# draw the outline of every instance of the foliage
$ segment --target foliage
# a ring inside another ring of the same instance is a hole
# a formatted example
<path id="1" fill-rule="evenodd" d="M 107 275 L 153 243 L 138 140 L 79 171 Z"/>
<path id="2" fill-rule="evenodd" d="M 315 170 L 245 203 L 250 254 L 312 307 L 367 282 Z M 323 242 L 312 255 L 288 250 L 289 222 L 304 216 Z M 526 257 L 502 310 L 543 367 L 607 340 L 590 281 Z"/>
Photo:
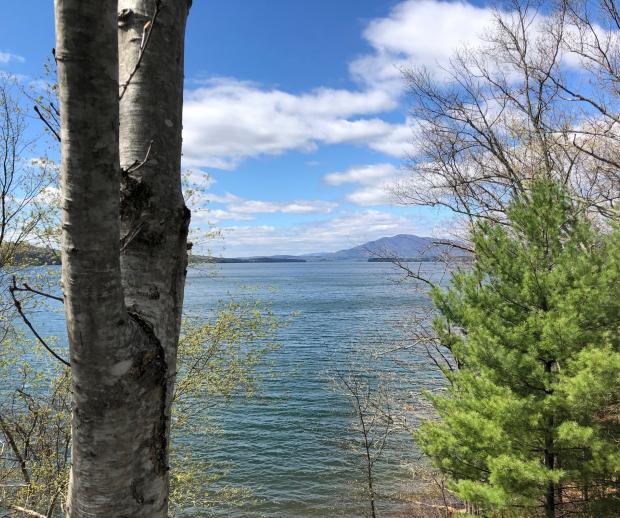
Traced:
<path id="1" fill-rule="evenodd" d="M 562 187 L 550 181 L 535 179 L 528 194 L 517 196 L 507 210 L 509 226 L 496 223 L 478 223 L 472 235 L 477 259 L 472 271 L 454 274 L 450 289 L 433 291 L 433 300 L 440 313 L 434 325 L 442 344 L 450 350 L 459 368 L 446 371 L 450 385 L 444 394 L 430 396 L 440 419 L 424 423 L 416 437 L 435 465 L 452 478 L 455 493 L 490 514 L 501 509 L 503 514 L 528 515 L 544 508 L 546 516 L 556 516 L 560 509 L 605 516 L 620 513 L 618 478 L 620 471 L 620 423 L 617 410 L 620 396 L 620 337 L 617 332 L 620 313 L 620 231 L 600 235 L 567 197 Z"/>
<path id="2" fill-rule="evenodd" d="M 222 482 L 230 467 L 215 462 L 201 455 L 199 445 L 215 439 L 218 432 L 217 425 L 212 416 L 214 406 L 230 403 L 232 397 L 249 397 L 254 393 L 260 380 L 260 368 L 265 365 L 267 355 L 276 348 L 275 334 L 284 323 L 275 316 L 269 307 L 258 301 L 231 301 L 220 305 L 206 322 L 195 319 L 187 319 L 180 339 L 177 363 L 179 373 L 175 389 L 172 420 L 171 479 L 171 510 L 176 514 L 182 514 L 183 509 L 191 508 L 210 509 L 216 505 L 220 507 L 238 507 L 249 501 L 253 497 L 247 488 L 230 486 Z"/>
<path id="3" fill-rule="evenodd" d="M 227 470 L 200 457 L 199 445 L 213 436 L 214 430 L 209 421 L 209 409 L 218 401 L 222 402 L 238 393 L 251 395 L 259 380 L 256 370 L 265 360 L 266 355 L 275 348 L 274 335 L 281 324 L 268 307 L 260 302 L 231 302 L 213 310 L 214 316 L 205 322 L 187 321 L 184 327 L 178 353 L 178 377 L 173 408 L 172 430 L 173 444 L 171 455 L 171 505 L 177 515 L 187 507 L 209 508 L 215 505 L 239 505 L 251 498 L 248 489 L 217 485 Z M 37 350 L 13 347 L 12 362 L 5 362 L 4 368 L 7 379 L 15 379 L 16 389 L 0 395 L 0 428 L 4 449 L 0 466 L 0 506 L 33 509 L 47 516 L 58 512 L 68 482 L 71 399 L 68 371 L 52 367 L 37 358 Z"/>
<path id="4" fill-rule="evenodd" d="M 44 516 L 51 516 L 58 507 L 66 490 L 68 476 L 71 408 L 69 394 L 69 376 L 66 370 L 52 378 L 51 385 L 47 377 L 35 372 L 27 363 L 20 370 L 20 385 L 3 400 L 0 409 L 0 428 L 3 438 L 3 456 L 0 465 L 0 479 L 2 486 L 0 505 L 9 507 L 18 506 L 29 509 L 40 509 Z"/>
<path id="5" fill-rule="evenodd" d="M 179 378 L 175 390 L 175 400 L 177 411 L 187 414 L 188 406 L 199 400 L 215 395 L 229 397 L 238 390 L 242 390 L 250 396 L 257 382 L 255 368 L 276 345 L 271 341 L 280 324 L 269 307 L 258 301 L 233 301 L 221 305 L 210 320 L 203 322 L 196 320 L 186 320 L 186 325 L 180 339 L 178 365 Z M 203 376 L 209 368 L 209 377 Z"/>
<path id="6" fill-rule="evenodd" d="M 41 288 L 48 284 L 48 277 L 27 270 L 33 262 L 40 264 L 39 258 L 51 259 L 53 255 L 49 243 L 57 225 L 55 196 L 56 164 L 45 156 L 33 157 L 41 154 L 42 143 L 27 124 L 27 110 L 24 105 L 25 90 L 14 77 L 0 74 L 0 189 L 0 203 L 3 208 L 0 220 L 0 371 L 3 381 L 0 397 L 0 505 L 8 507 L 19 504 L 36 507 L 48 514 L 57 506 L 65 487 L 69 433 L 70 406 L 66 395 L 68 388 L 66 373 L 42 361 L 38 344 L 33 345 L 16 322 L 17 315 L 8 288 L 14 275 L 27 275 L 31 286 Z M 30 311 L 39 305 L 31 291 L 20 296 L 21 307 Z M 25 353 L 30 361 L 23 362 Z"/>
<path id="7" fill-rule="evenodd" d="M 0 297 L 0 374 L 6 382 L 0 393 L 0 510 L 23 508 L 50 516 L 59 515 L 68 480 L 71 401 L 69 374 L 60 364 L 55 364 L 37 342 L 33 343 L 16 324 L 16 315 L 6 287 L 14 274 L 28 279 L 28 289 L 19 289 L 19 300 L 26 312 L 47 304 L 29 287 L 45 291 L 57 291 L 57 272 L 27 269 L 33 265 L 57 263 L 56 250 L 59 238 L 57 168 L 47 157 L 27 162 L 22 155 L 31 149 L 32 142 L 25 140 L 26 125 L 25 112 L 21 105 L 22 91 L 18 85 L 0 76 L 0 157 L 5 165 L 0 172 L 0 196 L 7 208 L 7 220 L 0 219 Z M 171 454 L 172 506 L 176 512 L 188 507 L 208 508 L 214 505 L 239 505 L 251 497 L 247 489 L 216 485 L 226 472 L 226 467 L 213 464 L 196 454 L 197 445 L 217 432 L 209 416 L 210 407 L 218 403 L 225 403 L 237 394 L 251 395 L 259 382 L 257 371 L 268 353 L 276 347 L 273 338 L 281 323 L 267 305 L 256 302 L 230 302 L 213 308 L 211 319 L 187 319 L 184 324 L 178 352 L 177 375 L 172 421 L 173 448 Z M 30 99 L 52 135 L 59 131 L 56 86 L 52 81 L 44 94 Z M 189 203 L 200 196 L 204 187 L 194 180 L 184 182 L 184 193 Z M 216 236 L 210 234 L 199 239 L 211 239 Z"/>

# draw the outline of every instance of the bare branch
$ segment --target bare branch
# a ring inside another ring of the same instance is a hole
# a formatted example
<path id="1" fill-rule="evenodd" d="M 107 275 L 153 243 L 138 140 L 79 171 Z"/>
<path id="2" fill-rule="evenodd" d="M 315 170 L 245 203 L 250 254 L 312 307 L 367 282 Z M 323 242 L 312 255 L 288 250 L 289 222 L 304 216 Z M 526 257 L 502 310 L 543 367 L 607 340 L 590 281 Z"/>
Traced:
<path id="1" fill-rule="evenodd" d="M 437 239 L 433 239 L 433 245 L 440 246 L 446 246 L 464 251 L 472 254 L 475 252 L 474 249 L 463 244 L 461 244 L 451 240 Z"/>
<path id="2" fill-rule="evenodd" d="M 37 105 L 36 106 L 35 104 L 34 109 L 38 116 L 55 136 L 58 142 L 61 142 L 61 138 L 59 134 L 56 130 L 49 122 L 42 113 Z"/>
<path id="3" fill-rule="evenodd" d="M 422 274 L 421 269 L 423 262 L 418 263 L 417 271 L 409 267 L 407 263 L 399 259 L 395 259 L 392 263 L 405 272 L 406 277 L 423 282 L 426 285 L 431 288 L 435 288 L 436 284 Z"/>
<path id="4" fill-rule="evenodd" d="M 9 289 L 12 299 L 17 310 L 22 319 L 27 326 L 32 332 L 35 336 L 39 342 L 50 354 L 59 361 L 68 367 L 70 367 L 70 363 L 65 360 L 56 353 L 46 342 L 39 334 L 26 316 L 23 310 L 21 303 L 16 299 L 15 293 L 17 285 L 15 276 L 13 276 L 13 285 Z"/>
<path id="5" fill-rule="evenodd" d="M 30 287 L 27 283 L 23 283 L 23 287 L 19 287 L 16 285 L 13 286 L 13 291 L 30 292 L 42 296 L 55 300 L 59 301 L 64 303 L 64 298 L 46 293 Z"/>
<path id="6" fill-rule="evenodd" d="M 144 157 L 142 161 L 137 160 L 131 165 L 126 169 L 122 171 L 125 175 L 136 171 L 143 167 L 149 161 L 153 143 L 153 140 L 151 140 L 148 147 Z"/>
<path id="7" fill-rule="evenodd" d="M 27 468 L 26 462 L 19 449 L 16 441 L 12 433 L 4 419 L 0 413 L 0 428 L 4 434 L 8 441 L 12 451 L 16 458 L 21 470 L 24 481 L 26 484 L 30 484 L 31 482 L 30 474 Z"/>
<path id="8" fill-rule="evenodd" d="M 47 518 L 46 516 L 42 514 L 37 512 L 20 506 L 14 505 L 9 505 L 12 509 L 32 518 Z"/>
<path id="9" fill-rule="evenodd" d="M 140 49 L 140 53 L 137 61 L 127 80 L 122 84 L 120 86 L 119 102 L 122 99 L 128 87 L 141 65 L 144 56 L 148 47 L 152 33 L 155 28 L 157 18 L 161 10 L 161 0 L 157 0 L 154 13 L 150 21 L 145 24 L 143 31 L 143 36 Z"/>

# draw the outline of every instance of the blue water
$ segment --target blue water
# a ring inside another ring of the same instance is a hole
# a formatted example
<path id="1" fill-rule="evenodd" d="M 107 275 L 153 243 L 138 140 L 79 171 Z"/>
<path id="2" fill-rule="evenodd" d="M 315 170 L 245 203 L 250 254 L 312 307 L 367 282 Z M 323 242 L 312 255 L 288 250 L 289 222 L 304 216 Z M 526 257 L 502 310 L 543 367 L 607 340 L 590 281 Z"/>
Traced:
<path id="1" fill-rule="evenodd" d="M 228 509 L 208 513 L 217 516 L 363 516 L 366 506 L 361 493 L 363 479 L 359 455 L 347 451 L 342 444 L 350 437 L 351 407 L 346 397 L 333 389 L 333 369 L 370 368 L 372 372 L 396 373 L 395 385 L 403 392 L 436 386 L 440 381 L 423 352 L 407 353 L 407 368 L 402 368 L 392 355 L 372 355 L 390 347 L 407 344 L 407 336 L 401 332 L 403 323 L 422 306 L 428 306 L 428 299 L 410 283 L 402 283 L 402 273 L 390 263 L 280 263 L 276 264 L 223 264 L 216 278 L 196 269 L 189 274 L 186 291 L 186 310 L 191 313 L 205 311 L 229 293 L 243 294 L 245 285 L 255 287 L 250 296 L 270 301 L 276 314 L 283 318 L 293 311 L 300 313 L 278 334 L 282 346 L 274 355 L 273 375 L 264 379 L 259 397 L 234 404 L 220 414 L 224 433 L 212 446 L 204 445 L 204 454 L 215 460 L 229 461 L 232 466 L 227 482 L 251 488 L 260 503 L 237 512 Z M 410 465 L 419 457 L 409 434 L 393 436 L 383 462 L 377 463 L 379 492 L 387 497 L 380 500 L 380 508 L 394 512 L 401 506 L 391 498 L 411 485 Z M 431 264 L 424 264 L 425 269 L 439 269 Z"/>
<path id="2" fill-rule="evenodd" d="M 346 397 L 333 389 L 333 371 L 338 368 L 369 369 L 373 375 L 390 374 L 392 387 L 399 392 L 403 403 L 407 403 L 407 394 L 440 385 L 441 380 L 422 351 L 376 355 L 383 350 L 408 344 L 403 326 L 413 314 L 429 304 L 427 297 L 410 282 L 402 282 L 402 273 L 389 263 L 327 263 L 229 264 L 219 265 L 215 272 L 202 268 L 190 268 L 186 285 L 185 308 L 189 314 L 201 315 L 213 310 L 217 303 L 230 297 L 260 299 L 270 303 L 275 314 L 285 319 L 293 312 L 298 313 L 278 335 L 279 349 L 270 355 L 270 363 L 255 397 L 233 399 L 232 404 L 214 409 L 215 424 L 222 430 L 208 440 L 190 444 L 196 454 L 210 461 L 230 466 L 224 482 L 234 487 L 250 489 L 254 499 L 239 510 L 217 505 L 210 510 L 193 509 L 193 516 L 286 517 L 319 516 L 364 516 L 367 507 L 363 495 L 362 457 L 344 447 L 351 438 L 351 407 Z M 381 515 L 394 516 L 405 506 L 398 501 L 398 495 L 407 492 L 414 480 L 410 469 L 420 458 L 409 433 L 402 432 L 391 437 L 382 461 L 377 462 L 377 485 Z M 46 333 L 64 335 L 63 316 L 58 312 L 44 312 L 35 317 Z M 421 265 L 426 271 L 440 268 L 430 263 Z"/>

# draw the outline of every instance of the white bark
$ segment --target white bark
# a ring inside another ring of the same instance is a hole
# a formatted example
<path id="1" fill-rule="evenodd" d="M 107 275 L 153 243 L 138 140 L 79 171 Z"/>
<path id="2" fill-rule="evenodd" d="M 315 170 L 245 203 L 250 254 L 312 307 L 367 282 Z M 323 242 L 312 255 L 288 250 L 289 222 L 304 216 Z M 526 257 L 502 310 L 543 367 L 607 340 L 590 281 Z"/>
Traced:
<path id="1" fill-rule="evenodd" d="M 165 351 L 167 364 L 174 365 L 180 325 L 187 260 L 187 236 L 190 214 L 184 203 L 181 187 L 181 146 L 184 42 L 185 22 L 189 7 L 188 0 L 170 0 L 162 2 L 139 67 L 123 95 L 120 105 L 120 161 L 125 172 L 148 155 L 146 163 L 137 169 L 123 175 L 121 187 L 121 230 L 123 247 L 121 257 L 125 301 L 129 310 L 152 324 L 154 333 Z M 157 0 L 119 0 L 119 11 L 125 14 L 119 24 L 120 82 L 124 84 L 134 71 L 145 40 L 144 27 L 150 25 L 157 8 Z"/>
<path id="2" fill-rule="evenodd" d="M 72 466 L 67 508 L 68 517 L 167 517 L 168 504 L 168 457 L 170 401 L 173 387 L 186 263 L 186 242 L 189 213 L 183 203 L 180 187 L 180 165 L 183 41 L 187 0 L 162 1 L 162 10 L 141 66 L 133 78 L 122 101 L 123 117 L 119 120 L 118 42 L 122 50 L 121 74 L 125 74 L 136 48 L 138 30 L 152 14 L 155 2 L 130 2 L 134 11 L 118 34 L 117 0 L 55 0 L 58 68 L 62 126 L 62 145 L 63 237 L 62 244 L 63 278 L 74 397 Z M 123 141 L 120 152 L 124 164 L 143 158 L 151 139 L 154 148 L 149 163 L 121 180 L 119 157 L 119 122 Z"/>
<path id="3" fill-rule="evenodd" d="M 188 0 L 119 0 L 119 56 L 122 99 L 120 105 L 120 161 L 124 171 L 131 170 L 131 166 L 147 159 L 145 164 L 133 171 L 123 174 L 121 189 L 122 278 L 126 305 L 131 313 L 152 326 L 153 335 L 162 348 L 166 369 L 165 405 L 163 409 L 166 426 L 164 453 L 169 440 L 170 410 L 174 389 L 176 358 L 179 335 L 187 261 L 187 236 L 190 214 L 184 203 L 181 187 L 181 145 L 185 22 L 190 6 Z M 167 466 L 167 454 L 162 460 Z M 167 485 L 167 470 L 163 474 Z"/>

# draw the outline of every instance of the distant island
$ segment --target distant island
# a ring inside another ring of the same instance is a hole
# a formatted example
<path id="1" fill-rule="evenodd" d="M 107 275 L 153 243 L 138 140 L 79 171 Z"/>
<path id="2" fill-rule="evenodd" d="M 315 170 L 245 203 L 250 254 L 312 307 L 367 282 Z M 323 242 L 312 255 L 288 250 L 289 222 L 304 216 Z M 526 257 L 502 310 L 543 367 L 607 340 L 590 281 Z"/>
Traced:
<path id="1" fill-rule="evenodd" d="M 359 245 L 352 248 L 331 252 L 315 253 L 299 255 L 285 255 L 238 257 L 229 258 L 212 256 L 194 255 L 190 256 L 190 263 L 287 263 L 337 261 L 384 262 L 392 262 L 396 260 L 404 262 L 429 262 L 436 261 L 447 255 L 456 258 L 466 259 L 469 254 L 458 247 L 458 243 L 454 243 L 454 247 L 450 241 L 442 240 L 442 244 L 437 244 L 435 238 L 404 234 L 400 234 L 395 236 L 382 238 Z"/>
<path id="2" fill-rule="evenodd" d="M 382 238 L 353 247 L 333 252 L 323 252 L 299 255 L 283 255 L 240 257 L 223 257 L 191 254 L 189 258 L 189 264 L 214 263 L 218 264 L 237 263 L 295 263 L 318 262 L 346 261 L 365 262 L 432 262 L 446 256 L 461 260 L 469 259 L 469 254 L 448 241 L 442 240 L 442 244 L 437 244 L 435 238 L 403 234 Z M 60 265 L 60 255 L 58 251 L 46 248 L 23 244 L 15 254 L 16 262 L 33 266 L 50 265 Z"/>
<path id="3" fill-rule="evenodd" d="M 189 260 L 190 264 L 197 263 L 276 263 L 293 263 L 308 262 L 304 259 L 298 258 L 290 258 L 273 256 L 263 257 L 233 258 L 227 258 L 211 256 L 192 255 Z"/>
<path id="4" fill-rule="evenodd" d="M 367 262 L 376 262 L 380 263 L 387 262 L 391 263 L 396 262 L 432 262 L 437 260 L 437 256 L 432 256 L 430 257 L 414 257 L 410 258 L 392 257 L 372 257 L 367 260 Z"/>

